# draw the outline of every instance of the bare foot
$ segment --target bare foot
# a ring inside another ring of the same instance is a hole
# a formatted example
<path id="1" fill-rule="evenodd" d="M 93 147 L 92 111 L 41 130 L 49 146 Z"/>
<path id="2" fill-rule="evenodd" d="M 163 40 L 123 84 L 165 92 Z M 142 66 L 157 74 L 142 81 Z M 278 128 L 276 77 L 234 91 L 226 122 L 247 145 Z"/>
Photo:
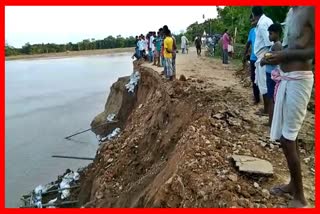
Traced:
<path id="1" fill-rule="evenodd" d="M 306 201 L 302 201 L 294 199 L 295 200 L 291 200 L 288 204 L 288 208 L 307 208 L 307 203 Z"/>

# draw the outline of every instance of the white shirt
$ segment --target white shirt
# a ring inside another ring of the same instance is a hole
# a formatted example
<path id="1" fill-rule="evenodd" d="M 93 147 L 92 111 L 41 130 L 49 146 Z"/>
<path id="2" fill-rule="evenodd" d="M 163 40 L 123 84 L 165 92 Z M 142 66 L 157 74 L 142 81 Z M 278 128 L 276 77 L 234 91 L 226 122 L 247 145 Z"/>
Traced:
<path id="1" fill-rule="evenodd" d="M 143 51 L 145 46 L 144 41 L 143 40 L 139 40 L 138 43 L 139 51 Z"/>
<path id="2" fill-rule="evenodd" d="M 257 57 L 258 55 L 257 53 L 262 49 L 272 45 L 273 44 L 269 39 L 269 34 L 268 30 L 269 26 L 273 24 L 273 21 L 268 17 L 263 14 L 260 18 L 257 24 L 256 29 L 256 36 L 254 46 L 254 52 Z"/>
<path id="3" fill-rule="evenodd" d="M 183 35 L 181 38 L 181 48 L 186 48 L 187 43 L 189 42 L 186 36 Z"/>
<path id="4" fill-rule="evenodd" d="M 150 43 L 150 47 L 153 52 L 155 48 L 155 47 L 153 43 L 154 39 L 154 38 L 155 37 L 151 36 L 149 41 Z"/>

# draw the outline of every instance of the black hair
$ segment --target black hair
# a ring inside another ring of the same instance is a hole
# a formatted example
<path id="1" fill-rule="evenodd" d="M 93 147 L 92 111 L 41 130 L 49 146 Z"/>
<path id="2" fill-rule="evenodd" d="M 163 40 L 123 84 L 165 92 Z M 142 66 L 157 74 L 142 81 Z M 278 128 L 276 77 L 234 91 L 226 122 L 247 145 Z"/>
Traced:
<path id="1" fill-rule="evenodd" d="M 261 6 L 255 6 L 253 7 L 252 8 L 252 12 L 254 16 L 262 16 L 264 12 L 263 11 L 263 7 Z"/>
<path id="2" fill-rule="evenodd" d="M 229 30 L 227 29 L 225 29 L 224 32 L 225 33 Z"/>
<path id="3" fill-rule="evenodd" d="M 170 30 L 169 29 L 167 25 L 164 25 L 163 27 L 163 31 L 166 35 L 166 31 Z"/>
<path id="4" fill-rule="evenodd" d="M 282 28 L 281 24 L 277 23 L 273 23 L 275 24 L 270 25 L 268 29 L 268 31 L 272 32 L 279 33 L 280 37 L 282 33 Z"/>
<path id="5" fill-rule="evenodd" d="M 253 17 L 252 13 L 251 15 L 250 13 L 249 19 L 251 20 Z"/>
<path id="6" fill-rule="evenodd" d="M 165 35 L 168 36 L 172 33 L 171 32 L 169 29 L 165 31 Z"/>

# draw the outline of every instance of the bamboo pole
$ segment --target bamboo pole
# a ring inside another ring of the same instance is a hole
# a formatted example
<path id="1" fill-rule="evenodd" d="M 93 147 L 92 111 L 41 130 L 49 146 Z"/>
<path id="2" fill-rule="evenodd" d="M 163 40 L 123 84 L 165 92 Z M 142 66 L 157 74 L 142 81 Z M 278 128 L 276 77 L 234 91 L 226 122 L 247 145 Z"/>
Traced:
<path id="1" fill-rule="evenodd" d="M 82 157 L 68 156 L 57 155 L 53 155 L 50 157 L 56 158 L 60 158 L 73 159 L 88 160 L 94 160 L 94 158 L 86 157 Z"/>

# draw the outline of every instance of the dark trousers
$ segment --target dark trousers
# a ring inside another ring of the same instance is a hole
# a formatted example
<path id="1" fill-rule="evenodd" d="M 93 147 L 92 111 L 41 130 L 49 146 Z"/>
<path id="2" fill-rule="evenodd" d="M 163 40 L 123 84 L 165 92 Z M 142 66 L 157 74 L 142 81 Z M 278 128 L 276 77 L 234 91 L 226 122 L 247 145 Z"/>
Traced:
<path id="1" fill-rule="evenodd" d="M 197 54 L 199 57 L 201 54 L 201 46 L 196 46 Z"/>
<path id="2" fill-rule="evenodd" d="M 250 60 L 250 66 L 251 78 L 253 91 L 254 99 L 256 103 L 260 102 L 260 92 L 258 86 L 254 83 L 255 79 L 255 68 L 256 70 L 255 63 L 257 61 L 254 61 Z"/>
<path id="3" fill-rule="evenodd" d="M 228 64 L 228 50 L 227 49 L 223 49 L 223 55 L 222 59 L 223 57 L 222 61 L 223 59 L 223 64 Z"/>

